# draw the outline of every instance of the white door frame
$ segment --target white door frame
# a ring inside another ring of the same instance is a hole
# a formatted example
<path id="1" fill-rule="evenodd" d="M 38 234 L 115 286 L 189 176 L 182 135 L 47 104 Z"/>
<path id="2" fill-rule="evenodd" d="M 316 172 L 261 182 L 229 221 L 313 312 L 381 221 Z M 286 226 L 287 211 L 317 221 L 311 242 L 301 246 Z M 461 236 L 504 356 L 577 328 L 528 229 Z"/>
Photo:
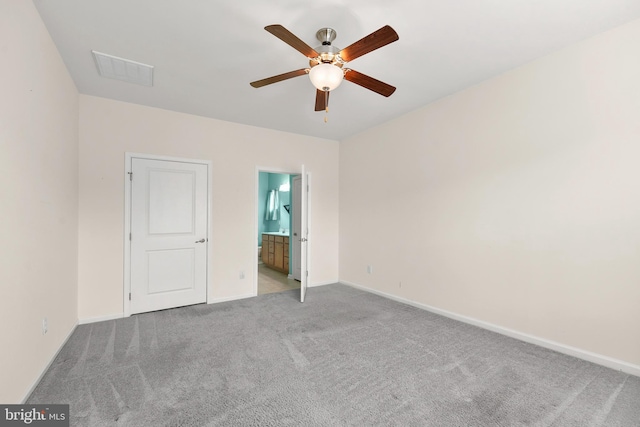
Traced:
<path id="1" fill-rule="evenodd" d="M 207 243 L 207 254 L 211 254 L 211 218 L 212 162 L 208 160 L 184 158 L 137 153 L 125 152 L 124 185 L 124 231 L 123 235 L 124 257 L 123 288 L 123 317 L 131 317 L 131 310 L 129 296 L 131 289 L 131 249 L 130 245 L 131 221 L 131 183 L 130 179 L 132 160 L 134 158 L 153 160 L 182 162 L 187 163 L 203 164 L 207 166 Z M 210 303 L 211 292 L 209 291 L 210 285 L 211 257 L 212 256 L 208 255 L 206 265 L 206 302 Z"/>
<path id="2" fill-rule="evenodd" d="M 258 261 L 257 246 L 259 229 L 258 224 L 258 217 L 259 203 L 265 202 L 259 200 L 259 178 L 260 172 L 293 175 L 301 175 L 303 170 L 295 171 L 289 171 L 277 168 L 261 166 L 257 166 L 255 174 L 255 194 L 254 198 L 255 202 L 254 207 L 254 235 L 252 253 L 254 276 L 253 291 L 253 296 L 258 296 Z M 310 229 L 311 219 L 311 203 L 309 199 L 307 201 L 307 228 Z M 311 273 L 310 252 L 310 246 L 307 241 L 307 268 Z M 310 186 L 311 173 L 306 171 L 308 178 L 307 182 Z M 291 244 L 291 235 L 290 237 L 290 246 Z"/>
<path id="3" fill-rule="evenodd" d="M 301 283 L 300 302 L 303 304 L 305 300 L 309 282 L 309 263 L 308 265 L 309 231 L 308 202 L 309 198 L 309 182 L 308 175 L 304 163 L 302 166 L 301 183 L 301 195 L 300 199 L 301 210 L 303 213 L 300 217 L 301 234 L 300 238 L 301 242 L 300 254 L 301 258 Z"/>

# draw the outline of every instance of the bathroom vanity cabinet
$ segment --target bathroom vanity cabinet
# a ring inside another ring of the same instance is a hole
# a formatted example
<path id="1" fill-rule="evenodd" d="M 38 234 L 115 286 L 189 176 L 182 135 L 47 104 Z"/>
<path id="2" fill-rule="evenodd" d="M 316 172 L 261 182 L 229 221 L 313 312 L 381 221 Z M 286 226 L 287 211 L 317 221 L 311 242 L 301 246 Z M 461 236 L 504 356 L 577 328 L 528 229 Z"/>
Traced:
<path id="1" fill-rule="evenodd" d="M 266 266 L 284 273 L 289 273 L 289 236 L 265 233 L 262 236 L 262 261 Z"/>

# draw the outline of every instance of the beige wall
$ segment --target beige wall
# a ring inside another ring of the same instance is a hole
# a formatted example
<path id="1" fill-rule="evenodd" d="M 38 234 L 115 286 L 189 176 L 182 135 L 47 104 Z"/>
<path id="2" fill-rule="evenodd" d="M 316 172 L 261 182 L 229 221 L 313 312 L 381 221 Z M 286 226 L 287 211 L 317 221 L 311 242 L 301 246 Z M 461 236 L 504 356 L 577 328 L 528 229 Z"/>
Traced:
<path id="1" fill-rule="evenodd" d="M 17 403 L 22 401 L 72 329 L 77 321 L 77 235 L 78 171 L 77 164 L 78 134 L 78 92 L 31 1 L 1 1 L 0 6 L 0 122 L 0 217 L 2 221 L 0 228 L 0 335 L 2 342 L 0 353 L 0 403 Z M 41 326 L 43 317 L 48 317 L 49 332 L 43 336 Z"/>
<path id="2" fill-rule="evenodd" d="M 337 142 L 264 129 L 88 96 L 80 95 L 80 102 L 79 317 L 84 320 L 123 313 L 123 252 L 125 152 L 202 159 L 212 161 L 212 226 L 210 298 L 214 300 L 249 296 L 254 290 L 254 264 L 257 254 L 256 218 L 257 166 L 288 172 L 300 172 L 303 162 L 311 174 L 310 219 L 312 223 L 310 239 L 310 284 L 323 284 L 338 281 L 338 160 L 339 148 Z M 239 279 L 240 270 L 246 273 L 245 279 Z"/>
<path id="3" fill-rule="evenodd" d="M 640 366 L 640 54 L 640 21 L 635 21 L 539 60 L 341 142 L 340 153 L 340 279 L 409 300 Z M 373 274 L 367 274 L 366 266 L 373 265 Z"/>

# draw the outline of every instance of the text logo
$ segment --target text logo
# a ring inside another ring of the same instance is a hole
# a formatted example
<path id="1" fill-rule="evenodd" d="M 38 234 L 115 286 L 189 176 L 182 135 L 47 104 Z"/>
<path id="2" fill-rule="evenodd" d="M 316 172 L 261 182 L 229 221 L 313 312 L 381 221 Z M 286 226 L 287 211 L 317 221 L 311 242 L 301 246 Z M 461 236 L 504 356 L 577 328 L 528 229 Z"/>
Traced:
<path id="1" fill-rule="evenodd" d="M 49 405 L 0 405 L 0 427 L 32 426 L 43 427 L 69 427 L 69 404 L 51 404 Z"/>

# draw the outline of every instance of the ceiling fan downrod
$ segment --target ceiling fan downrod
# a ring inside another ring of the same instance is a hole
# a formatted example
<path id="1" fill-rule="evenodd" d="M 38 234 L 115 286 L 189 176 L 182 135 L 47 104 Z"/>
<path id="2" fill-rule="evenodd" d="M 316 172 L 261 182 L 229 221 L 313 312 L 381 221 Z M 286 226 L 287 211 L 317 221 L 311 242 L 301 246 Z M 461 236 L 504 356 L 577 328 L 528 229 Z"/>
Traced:
<path id="1" fill-rule="evenodd" d="M 330 45 L 337 36 L 337 32 L 334 29 L 326 27 L 327 28 L 322 28 L 316 32 L 316 38 L 321 42 L 323 46 Z"/>

